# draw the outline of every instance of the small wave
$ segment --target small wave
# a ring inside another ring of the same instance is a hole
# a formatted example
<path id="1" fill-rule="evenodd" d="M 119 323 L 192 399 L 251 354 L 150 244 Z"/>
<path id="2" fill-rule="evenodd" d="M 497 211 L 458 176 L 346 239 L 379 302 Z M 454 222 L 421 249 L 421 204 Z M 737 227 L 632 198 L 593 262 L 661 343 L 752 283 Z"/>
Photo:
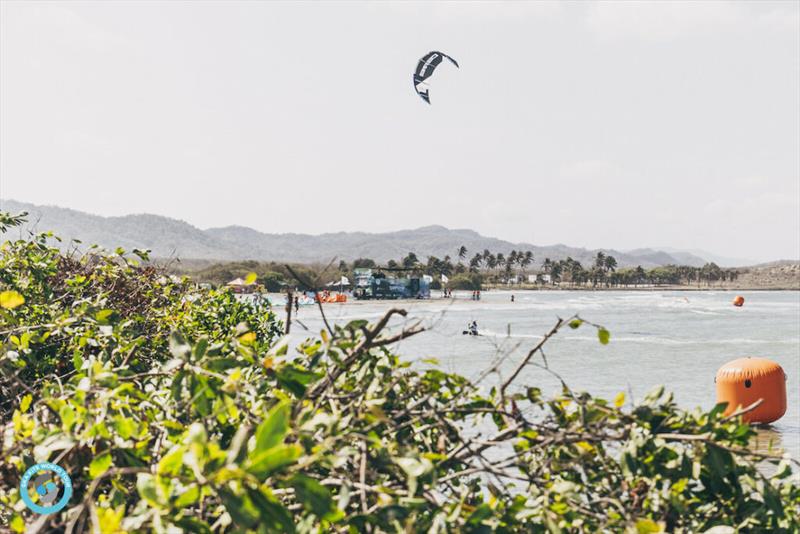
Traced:
<path id="1" fill-rule="evenodd" d="M 510 335 L 506 332 L 496 332 L 489 330 L 479 330 L 480 336 L 486 337 L 501 338 L 509 338 L 532 339 L 543 339 L 543 335 L 531 334 L 516 334 L 512 332 Z"/>
<path id="2" fill-rule="evenodd" d="M 800 343 L 800 339 L 794 338 L 768 340 L 736 338 L 724 339 L 684 340 L 659 337 L 645 337 L 619 336 L 615 337 L 612 332 L 611 342 L 628 342 L 648 344 L 673 345 L 755 345 L 778 344 L 796 344 Z M 597 341 L 597 338 L 593 336 L 565 336 L 562 339 L 580 341 Z"/>

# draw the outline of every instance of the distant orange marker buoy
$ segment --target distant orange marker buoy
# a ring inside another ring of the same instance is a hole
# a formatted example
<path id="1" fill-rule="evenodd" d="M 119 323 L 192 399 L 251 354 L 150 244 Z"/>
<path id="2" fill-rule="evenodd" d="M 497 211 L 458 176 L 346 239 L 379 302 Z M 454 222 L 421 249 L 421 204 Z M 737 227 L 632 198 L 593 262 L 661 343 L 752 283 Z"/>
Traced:
<path id="1" fill-rule="evenodd" d="M 760 399 L 764 399 L 758 407 L 742 416 L 745 421 L 756 423 L 770 423 L 779 419 L 784 415 L 787 406 L 786 385 L 785 373 L 780 365 L 770 360 L 762 358 L 740 358 L 727 363 L 718 370 L 715 378 L 718 403 L 728 402 L 724 415 L 729 415 L 739 408 L 746 408 Z"/>
<path id="2" fill-rule="evenodd" d="M 733 300 L 733 305 L 739 307 L 743 306 L 745 300 L 744 297 L 740 296 L 736 296 Z"/>

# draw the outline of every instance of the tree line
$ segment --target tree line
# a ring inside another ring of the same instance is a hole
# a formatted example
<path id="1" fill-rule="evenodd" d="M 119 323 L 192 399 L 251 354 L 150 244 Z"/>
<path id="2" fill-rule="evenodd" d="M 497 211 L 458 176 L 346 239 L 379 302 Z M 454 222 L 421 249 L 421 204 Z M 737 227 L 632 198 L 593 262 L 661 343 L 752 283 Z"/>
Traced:
<path id="1" fill-rule="evenodd" d="M 466 246 L 460 246 L 452 256 L 446 255 L 442 258 L 432 255 L 422 260 L 414 251 L 382 264 L 372 258 L 359 258 L 351 262 L 343 260 L 338 262 L 338 268 L 320 264 L 291 265 L 296 272 L 309 279 L 324 278 L 327 272 L 332 280 L 339 276 L 352 277 L 354 269 L 365 268 L 395 270 L 414 276 L 428 275 L 434 278 L 433 289 L 440 289 L 442 274 L 448 278 L 447 287 L 454 289 L 481 289 L 484 285 L 516 284 L 535 284 L 542 287 L 552 286 L 571 287 L 625 287 L 669 285 L 709 285 L 737 280 L 741 272 L 736 269 L 720 267 L 712 262 L 700 267 L 681 265 L 668 265 L 646 269 L 641 266 L 620 268 L 615 257 L 599 251 L 591 263 L 586 265 L 570 257 L 559 260 L 544 258 L 538 268 L 534 268 L 535 258 L 531 251 L 515 250 L 507 253 L 485 250 L 470 254 Z M 222 285 L 237 277 L 243 277 L 254 271 L 267 290 L 275 292 L 296 282 L 284 263 L 274 262 L 238 261 L 210 265 L 201 269 L 183 272 L 199 281 Z M 536 275 L 532 280 L 528 275 Z"/>
<path id="2" fill-rule="evenodd" d="M 536 277 L 534 283 L 541 285 L 566 285 L 570 287 L 626 287 L 646 285 L 711 285 L 715 283 L 738 280 L 740 270 L 729 268 L 722 268 L 710 261 L 701 267 L 683 265 L 667 265 L 646 269 L 641 266 L 619 268 L 617 259 L 612 255 L 599 251 L 590 265 L 584 265 L 579 261 L 569 257 L 559 260 L 543 259 L 539 270 L 532 270 Z M 532 251 L 513 250 L 507 254 L 485 250 L 469 255 L 468 249 L 462 245 L 453 257 L 446 255 L 441 259 L 436 256 L 428 256 L 424 262 L 412 251 L 398 260 L 389 260 L 385 267 L 389 269 L 408 270 L 417 275 L 426 274 L 439 280 L 443 274 L 450 279 L 448 283 L 451 287 L 466 289 L 477 289 L 483 284 L 508 284 L 531 283 L 527 275 L 535 260 Z M 359 258 L 350 263 L 341 260 L 338 268 L 343 274 L 358 268 L 381 268 L 377 261 L 369 258 Z"/>

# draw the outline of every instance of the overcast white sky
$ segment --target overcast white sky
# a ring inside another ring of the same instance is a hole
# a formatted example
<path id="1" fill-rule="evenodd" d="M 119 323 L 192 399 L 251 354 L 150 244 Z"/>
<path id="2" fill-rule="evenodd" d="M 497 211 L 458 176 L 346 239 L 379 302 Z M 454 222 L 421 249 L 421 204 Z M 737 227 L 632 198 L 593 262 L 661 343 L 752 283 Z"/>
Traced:
<path id="1" fill-rule="evenodd" d="M 450 3 L 446 4 L 215 2 L 1 3 L 0 197 L 68 207 L 105 215 L 149 212 L 180 218 L 203 228 L 240 223 L 267 232 L 384 231 L 441 223 L 515 241 L 624 249 L 646 246 L 704 248 L 721 254 L 765 260 L 800 257 L 800 3 Z M 415 95 L 410 78 L 418 58 L 433 49 L 455 56 L 462 69 L 443 64 L 432 78 L 430 107 Z"/>

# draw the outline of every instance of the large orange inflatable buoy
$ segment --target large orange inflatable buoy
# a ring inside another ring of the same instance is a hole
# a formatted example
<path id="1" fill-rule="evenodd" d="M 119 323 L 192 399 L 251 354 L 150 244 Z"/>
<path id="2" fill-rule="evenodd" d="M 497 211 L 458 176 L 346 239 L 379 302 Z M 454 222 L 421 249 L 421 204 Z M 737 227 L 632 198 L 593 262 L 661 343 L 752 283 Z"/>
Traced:
<path id="1" fill-rule="evenodd" d="M 732 305 L 739 307 L 743 306 L 745 300 L 744 297 L 743 297 L 739 295 L 734 298 L 732 303 L 734 304 Z"/>
<path id="2" fill-rule="evenodd" d="M 762 358 L 741 358 L 727 363 L 718 370 L 715 378 L 717 394 L 717 403 L 728 402 L 724 415 L 732 414 L 737 408 L 746 408 L 760 399 L 764 399 L 758 407 L 742 416 L 745 421 L 756 423 L 770 423 L 776 421 L 784 415 L 787 406 L 786 383 L 785 373 L 780 365 L 770 360 Z"/>

